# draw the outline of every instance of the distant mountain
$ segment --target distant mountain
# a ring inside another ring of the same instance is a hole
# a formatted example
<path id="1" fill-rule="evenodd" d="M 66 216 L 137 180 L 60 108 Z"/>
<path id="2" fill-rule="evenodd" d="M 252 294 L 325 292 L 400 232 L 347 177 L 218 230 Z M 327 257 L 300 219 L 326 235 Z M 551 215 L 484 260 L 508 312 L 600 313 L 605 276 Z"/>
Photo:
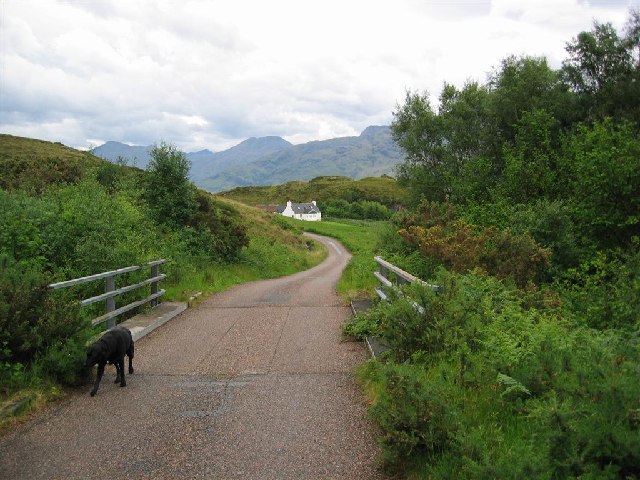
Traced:
<path id="1" fill-rule="evenodd" d="M 192 162 L 190 176 L 196 185 L 201 186 L 204 179 L 217 174 L 229 168 L 236 167 L 255 161 L 267 155 L 291 146 L 293 145 L 282 138 L 275 136 L 268 136 L 266 137 L 256 138 L 252 137 L 229 149 L 216 153 L 211 152 L 207 150 L 187 154 L 187 156 Z"/>
<path id="2" fill-rule="evenodd" d="M 218 192 L 241 186 L 256 185 L 276 185 L 295 180 L 307 181 L 319 176 L 343 176 L 355 179 L 393 174 L 394 166 L 402 160 L 402 153 L 393 140 L 388 126 L 369 126 L 358 137 L 345 137 L 294 145 L 277 136 L 250 138 L 231 148 L 220 152 L 212 152 L 206 149 L 185 154 L 192 163 L 190 177 L 197 186 L 213 192 Z M 151 146 L 131 146 L 117 142 L 110 141 L 92 151 L 95 155 L 115 162 L 119 157 L 140 168 L 145 168 L 148 163 Z"/>
<path id="3" fill-rule="evenodd" d="M 199 186 L 213 192 L 228 190 L 239 186 L 258 185 L 277 185 L 293 180 L 305 181 L 321 176 L 344 176 L 356 179 L 373 176 L 380 176 L 393 173 L 395 165 L 402 160 L 403 154 L 393 140 L 389 126 L 371 126 L 364 130 L 360 136 L 339 138 L 290 146 L 241 166 L 230 167 L 215 175 L 196 181 Z"/>
<path id="4" fill-rule="evenodd" d="M 186 153 L 187 158 L 192 162 L 190 174 L 191 179 L 198 185 L 200 180 L 221 172 L 228 168 L 237 166 L 254 161 L 267 155 L 293 145 L 277 135 L 259 138 L 250 138 L 231 148 L 220 152 L 213 152 L 207 149 Z M 113 162 L 119 159 L 126 160 L 129 164 L 144 169 L 150 160 L 150 152 L 153 146 L 133 146 L 113 141 L 109 141 L 93 150 L 94 155 Z"/>
<path id="5" fill-rule="evenodd" d="M 129 165 L 133 165 L 138 167 L 144 169 L 148 163 L 150 158 L 149 153 L 152 147 L 150 146 L 132 146 L 114 141 L 109 141 L 104 144 L 95 148 L 92 152 L 95 156 L 114 162 L 120 159 L 126 160 Z"/>

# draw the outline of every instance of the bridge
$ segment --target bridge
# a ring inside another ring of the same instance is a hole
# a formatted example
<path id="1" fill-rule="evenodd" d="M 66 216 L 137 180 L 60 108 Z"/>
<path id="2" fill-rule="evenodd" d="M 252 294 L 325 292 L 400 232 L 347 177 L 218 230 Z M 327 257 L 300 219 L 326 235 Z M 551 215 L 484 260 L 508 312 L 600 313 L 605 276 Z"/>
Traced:
<path id="1" fill-rule="evenodd" d="M 24 423 L 12 427 L 0 437 L 0 479 L 94 479 L 117 478 L 161 479 L 372 479 L 385 478 L 376 466 L 377 451 L 373 429 L 367 418 L 365 399 L 354 378 L 353 368 L 367 359 L 366 348 L 360 343 L 343 341 L 340 326 L 351 313 L 335 293 L 335 285 L 350 256 L 338 242 L 314 235 L 327 246 L 328 258 L 317 267 L 288 277 L 245 284 L 207 298 L 136 342 L 135 370 L 124 389 L 112 383 L 116 371 L 110 366 L 97 396 L 89 397 L 87 386 Z"/>

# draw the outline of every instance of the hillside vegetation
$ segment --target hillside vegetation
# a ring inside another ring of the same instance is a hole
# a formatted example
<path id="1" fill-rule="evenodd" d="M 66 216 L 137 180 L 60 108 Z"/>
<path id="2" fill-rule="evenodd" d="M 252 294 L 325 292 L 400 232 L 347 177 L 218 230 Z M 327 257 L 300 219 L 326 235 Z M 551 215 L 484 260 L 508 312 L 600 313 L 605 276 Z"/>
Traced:
<path id="1" fill-rule="evenodd" d="M 399 170 L 399 180 L 411 193 L 410 208 L 391 219 L 396 230 L 385 234 L 378 253 L 404 269 L 441 288 L 440 293 L 419 285 L 412 286 L 348 324 L 344 331 L 355 336 L 374 335 L 383 337 L 390 349 L 380 362 L 368 362 L 359 372 L 372 402 L 371 413 L 382 430 L 380 441 L 387 467 L 408 478 L 640 479 L 640 157 L 640 12 L 633 12 L 622 34 L 608 24 L 596 24 L 567 43 L 568 56 L 560 70 L 551 69 L 544 58 L 508 57 L 493 71 L 485 83 L 469 82 L 461 88 L 445 84 L 437 110 L 431 106 L 428 93 L 409 93 L 394 113 L 392 133 L 407 155 Z"/>
<path id="2" fill-rule="evenodd" d="M 407 203 L 409 196 L 408 191 L 392 178 L 387 176 L 377 177 L 369 177 L 358 180 L 338 176 L 336 177 L 317 177 L 307 182 L 295 181 L 273 186 L 262 186 L 240 187 L 217 194 L 223 198 L 231 198 L 249 205 L 274 205 L 283 204 L 290 200 L 294 202 L 309 202 L 315 199 L 325 218 L 330 217 L 380 220 L 389 218 L 393 210 L 397 210 Z"/>
<path id="3" fill-rule="evenodd" d="M 163 258 L 168 260 L 162 269 L 168 278 L 163 283 L 169 299 L 185 299 L 197 291 L 210 292 L 222 289 L 239 282 L 288 274 L 311 267 L 321 261 L 326 252 L 272 216 L 230 200 L 220 199 L 197 189 L 187 180 L 189 164 L 184 155 L 171 145 L 162 144 L 152 149 L 152 158 L 146 171 L 113 164 L 58 144 L 4 135 L 0 137 L 0 335 L 0 399 L 28 387 L 41 390 L 57 385 L 73 385 L 83 381 L 84 344 L 93 332 L 88 320 L 105 312 L 99 303 L 79 310 L 76 300 L 101 293 L 103 286 L 96 282 L 64 290 L 49 291 L 48 284 Z M 117 298 L 120 306 L 142 296 L 144 292 L 137 291 Z M 140 271 L 118 279 L 124 284 L 134 283 Z"/>

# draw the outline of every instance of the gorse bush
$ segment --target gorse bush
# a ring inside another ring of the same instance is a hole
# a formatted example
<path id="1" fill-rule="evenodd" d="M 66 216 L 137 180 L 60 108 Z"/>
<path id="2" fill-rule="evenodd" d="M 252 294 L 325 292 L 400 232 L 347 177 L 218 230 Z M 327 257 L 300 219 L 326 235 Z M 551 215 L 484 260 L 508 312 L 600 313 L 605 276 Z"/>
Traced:
<path id="1" fill-rule="evenodd" d="M 550 263 L 551 251 L 539 246 L 528 233 L 517 234 L 508 229 L 498 230 L 494 228 L 473 226 L 460 218 L 449 223 L 427 227 L 416 225 L 399 230 L 398 234 L 411 244 L 416 246 L 424 256 L 437 261 L 453 271 L 464 273 L 477 267 L 498 278 L 510 278 L 519 286 L 524 287 L 531 282 L 539 282 L 545 273 Z"/>

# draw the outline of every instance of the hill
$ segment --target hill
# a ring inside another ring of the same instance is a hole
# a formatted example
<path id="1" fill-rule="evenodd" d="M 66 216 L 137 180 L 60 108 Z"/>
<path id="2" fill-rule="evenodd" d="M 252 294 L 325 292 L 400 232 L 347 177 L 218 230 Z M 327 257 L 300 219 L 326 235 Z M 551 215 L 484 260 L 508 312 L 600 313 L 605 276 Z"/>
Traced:
<path id="1" fill-rule="evenodd" d="M 405 204 L 407 200 L 407 192 L 392 178 L 387 176 L 379 177 L 369 177 L 358 180 L 336 176 L 334 177 L 317 177 L 307 182 L 303 181 L 295 181 L 273 186 L 259 186 L 239 187 L 225 192 L 217 193 L 218 197 L 229 198 L 249 205 L 272 204 L 280 204 L 288 200 L 299 201 L 308 201 L 315 200 L 319 202 L 341 199 L 348 202 L 365 201 L 374 201 L 392 207 Z"/>
<path id="2" fill-rule="evenodd" d="M 364 130 L 360 136 L 339 138 L 291 146 L 247 164 L 226 169 L 220 173 L 197 181 L 198 185 L 212 192 L 228 190 L 239 186 L 258 185 L 276 185 L 295 180 L 305 181 L 321 176 L 344 176 L 356 179 L 393 173 L 394 167 L 403 157 L 402 153 L 393 141 L 389 127 L 383 126 L 371 126 Z"/>
<path id="3" fill-rule="evenodd" d="M 105 162 L 87 152 L 80 151 L 66 146 L 60 143 L 20 137 L 0 133 L 0 188 L 9 189 L 20 187 L 29 188 L 39 191 L 48 185 L 54 183 L 73 183 L 79 179 L 87 169 L 99 166 Z"/>

